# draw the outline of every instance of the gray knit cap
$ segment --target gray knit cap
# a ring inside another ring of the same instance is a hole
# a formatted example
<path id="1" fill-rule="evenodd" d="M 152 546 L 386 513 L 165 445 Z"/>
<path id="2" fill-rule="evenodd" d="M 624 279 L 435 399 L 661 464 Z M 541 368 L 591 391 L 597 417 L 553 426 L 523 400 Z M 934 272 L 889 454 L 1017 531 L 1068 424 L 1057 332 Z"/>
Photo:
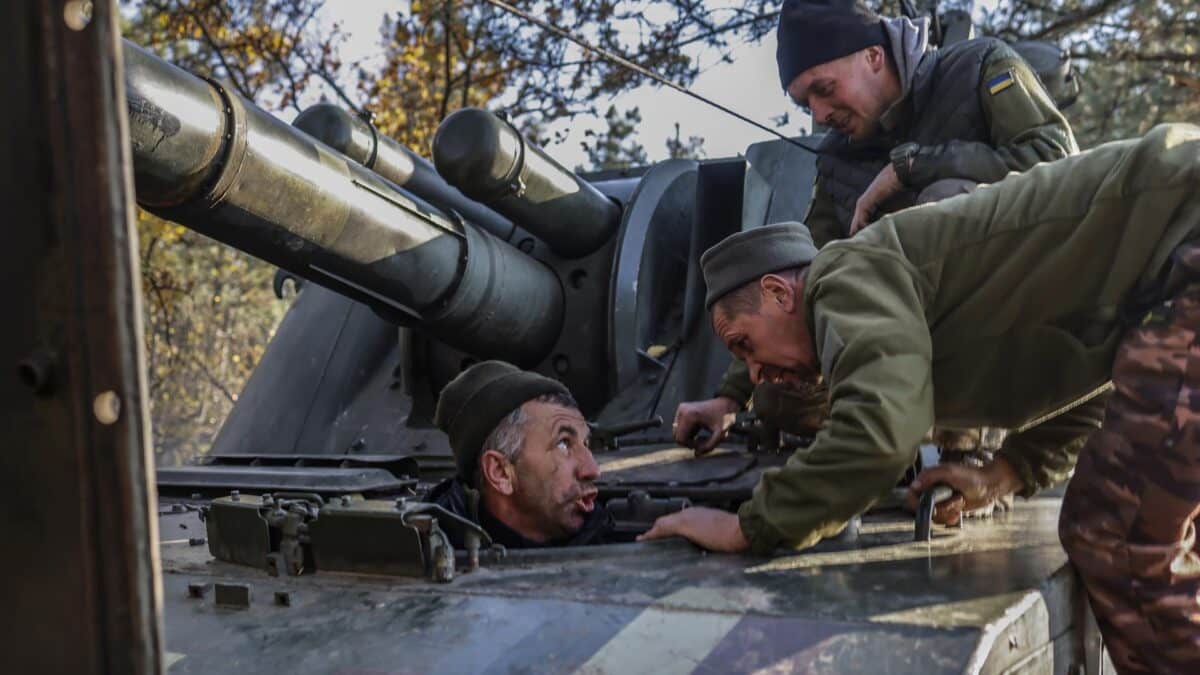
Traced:
<path id="1" fill-rule="evenodd" d="M 798 222 L 784 222 L 741 231 L 726 238 L 704 252 L 700 260 L 707 289 L 705 301 L 709 309 L 721 297 L 767 274 L 809 264 L 818 252 L 808 227 Z"/>

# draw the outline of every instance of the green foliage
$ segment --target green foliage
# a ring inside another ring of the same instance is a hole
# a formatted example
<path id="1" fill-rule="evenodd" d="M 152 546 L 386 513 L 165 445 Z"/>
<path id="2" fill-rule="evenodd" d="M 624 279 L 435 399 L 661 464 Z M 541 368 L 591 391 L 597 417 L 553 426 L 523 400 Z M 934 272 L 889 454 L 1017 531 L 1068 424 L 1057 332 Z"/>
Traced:
<path id="1" fill-rule="evenodd" d="M 153 421 L 153 443 L 161 463 L 176 464 L 205 453 L 281 318 L 286 304 L 274 297 L 271 284 L 275 268 L 183 227 L 141 211 L 138 222 L 143 291 L 149 396 Z"/>
<path id="2" fill-rule="evenodd" d="M 360 90 L 380 129 L 424 154 L 441 119 L 460 107 L 485 106 L 503 111 L 524 132 L 535 137 L 550 121 L 596 111 L 597 102 L 643 83 L 643 77 L 483 1 L 445 0 L 413 0 L 407 9 L 388 16 L 382 29 L 385 66 L 378 72 L 359 72 Z M 703 4 L 690 0 L 649 0 L 637 3 L 596 0 L 540 1 L 514 0 L 510 3 L 559 27 L 566 28 L 596 46 L 629 59 L 661 75 L 686 85 L 698 74 L 696 63 L 683 51 L 684 46 L 729 52 L 731 38 L 757 39 L 774 27 L 776 9 L 774 0 L 735 0 Z"/>
<path id="3" fill-rule="evenodd" d="M 674 137 L 670 137 L 665 141 L 669 159 L 700 159 L 705 157 L 704 144 L 704 138 L 697 136 L 689 136 L 686 140 L 682 138 L 680 125 L 677 121 L 674 125 Z"/>
<path id="4" fill-rule="evenodd" d="M 610 106 L 605 115 L 607 129 L 599 133 L 589 130 L 584 133 L 588 140 L 580 143 L 587 156 L 589 165 L 581 167 L 577 167 L 577 171 L 593 171 L 615 169 L 624 169 L 647 164 L 648 160 L 644 147 L 634 138 L 642 120 L 639 108 L 635 107 L 620 114 L 614 106 Z"/>
<path id="5" fill-rule="evenodd" d="M 1200 7 L 1191 0 L 1007 0 L 985 15 L 982 32 L 1011 40 L 1051 40 L 1068 50 L 1081 75 L 1082 93 L 1077 103 L 1065 111 L 1083 148 L 1114 139 L 1140 135 L 1156 124 L 1172 121 L 1195 121 L 1200 111 Z"/>
<path id="6" fill-rule="evenodd" d="M 343 66 L 336 52 L 344 37 L 336 27 L 319 31 L 315 16 L 325 3 L 320 0 L 120 0 L 127 8 L 123 36 L 189 71 L 217 78 L 228 83 L 243 96 L 270 110 L 299 109 L 298 97 L 314 83 L 331 89 L 348 103 L 333 77 Z"/>

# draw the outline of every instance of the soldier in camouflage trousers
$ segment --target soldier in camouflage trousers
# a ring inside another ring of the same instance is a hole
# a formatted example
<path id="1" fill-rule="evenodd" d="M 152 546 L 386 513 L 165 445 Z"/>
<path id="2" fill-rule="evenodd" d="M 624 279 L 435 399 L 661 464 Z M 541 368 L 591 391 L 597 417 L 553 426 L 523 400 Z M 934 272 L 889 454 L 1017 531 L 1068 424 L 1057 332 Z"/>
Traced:
<path id="1" fill-rule="evenodd" d="M 1111 657 L 1121 673 L 1200 672 L 1200 554 L 1196 551 L 1196 520 L 1200 509 L 1200 283 L 1191 285 L 1156 309 L 1124 337 L 1112 369 L 1115 390 L 1107 405 L 1105 423 L 1082 450 L 1064 502 L 1060 526 L 1060 538 L 1084 581 Z M 1178 250 L 1175 258 L 1200 274 L 1200 245 L 1188 245 Z"/>

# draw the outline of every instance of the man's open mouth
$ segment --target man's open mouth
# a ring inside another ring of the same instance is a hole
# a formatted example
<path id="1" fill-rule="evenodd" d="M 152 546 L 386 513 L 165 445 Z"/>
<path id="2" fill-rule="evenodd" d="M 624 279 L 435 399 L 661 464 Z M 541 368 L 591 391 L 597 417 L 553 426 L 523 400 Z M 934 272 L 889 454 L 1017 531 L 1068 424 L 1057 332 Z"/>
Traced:
<path id="1" fill-rule="evenodd" d="M 591 513 L 594 509 L 597 496 L 597 491 L 593 489 L 583 494 L 582 496 L 575 500 L 575 504 L 585 513 Z"/>

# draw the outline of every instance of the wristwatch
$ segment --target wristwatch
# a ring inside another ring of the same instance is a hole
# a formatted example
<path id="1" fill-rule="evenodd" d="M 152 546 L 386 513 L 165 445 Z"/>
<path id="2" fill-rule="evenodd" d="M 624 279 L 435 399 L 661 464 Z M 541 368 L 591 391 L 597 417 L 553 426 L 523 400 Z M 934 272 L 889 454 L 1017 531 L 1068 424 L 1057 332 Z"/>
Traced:
<path id="1" fill-rule="evenodd" d="M 920 145 L 913 142 L 908 142 L 899 145 L 892 149 L 889 156 L 894 171 L 902 184 L 909 185 L 911 176 L 910 166 L 912 161 L 918 153 L 920 149 Z"/>

